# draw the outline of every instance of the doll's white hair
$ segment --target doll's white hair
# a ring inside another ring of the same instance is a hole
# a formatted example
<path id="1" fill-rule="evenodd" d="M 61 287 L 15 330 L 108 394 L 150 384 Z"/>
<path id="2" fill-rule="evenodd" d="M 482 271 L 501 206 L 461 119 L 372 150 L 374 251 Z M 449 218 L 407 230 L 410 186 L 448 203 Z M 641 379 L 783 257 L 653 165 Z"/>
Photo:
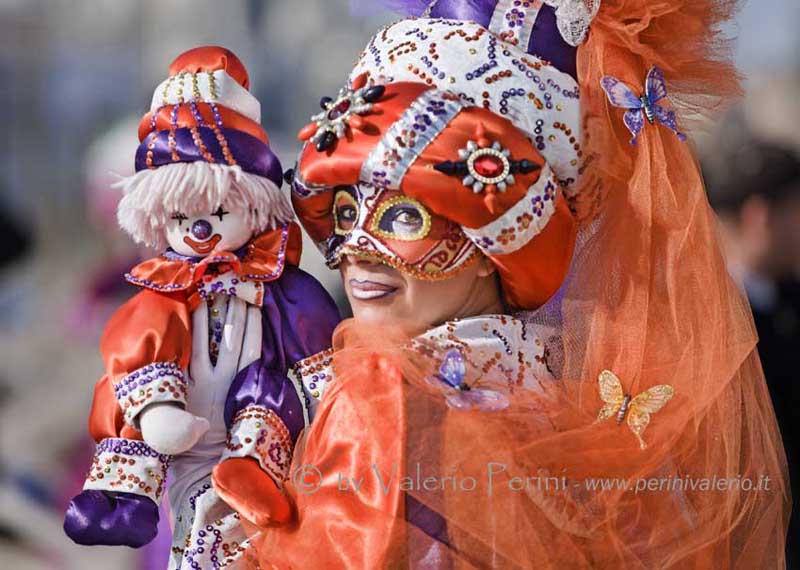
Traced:
<path id="1" fill-rule="evenodd" d="M 157 249 L 163 249 L 166 245 L 164 226 L 177 211 L 189 216 L 211 212 L 224 203 L 226 208 L 244 212 L 246 223 L 255 234 L 276 227 L 293 219 L 294 215 L 288 199 L 272 181 L 264 177 L 245 172 L 240 167 L 201 162 L 167 164 L 152 170 L 143 170 L 129 177 L 121 179 L 112 186 L 122 190 L 123 196 L 118 207 L 117 216 L 119 224 L 135 241 Z"/>

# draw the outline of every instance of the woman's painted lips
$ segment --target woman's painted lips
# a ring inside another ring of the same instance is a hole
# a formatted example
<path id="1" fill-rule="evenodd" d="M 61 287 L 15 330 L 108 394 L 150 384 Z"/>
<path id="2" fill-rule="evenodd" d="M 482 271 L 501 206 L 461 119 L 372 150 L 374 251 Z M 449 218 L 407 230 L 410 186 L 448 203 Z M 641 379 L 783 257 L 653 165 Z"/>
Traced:
<path id="1" fill-rule="evenodd" d="M 209 240 L 202 242 L 198 242 L 188 237 L 189 236 L 184 237 L 183 241 L 198 253 L 204 255 L 210 253 L 222 239 L 221 234 L 214 234 Z"/>
<path id="2" fill-rule="evenodd" d="M 351 295 L 356 299 L 361 300 L 373 300 L 387 297 L 397 291 L 398 287 L 393 286 L 373 281 L 367 280 L 363 281 L 355 279 L 350 279 L 349 282 Z"/>

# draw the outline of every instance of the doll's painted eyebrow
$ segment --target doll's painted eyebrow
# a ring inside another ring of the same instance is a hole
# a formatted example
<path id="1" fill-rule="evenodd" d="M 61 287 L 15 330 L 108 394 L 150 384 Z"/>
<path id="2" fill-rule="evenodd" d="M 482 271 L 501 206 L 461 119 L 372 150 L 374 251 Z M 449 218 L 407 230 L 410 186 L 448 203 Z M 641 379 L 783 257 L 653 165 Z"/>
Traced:
<path id="1" fill-rule="evenodd" d="M 218 216 L 221 222 L 223 220 L 224 215 L 226 215 L 230 213 L 230 212 L 224 210 L 221 204 L 217 209 L 216 211 L 212 212 L 211 216 Z"/>
<path id="2" fill-rule="evenodd" d="M 189 218 L 181 212 L 175 212 L 171 217 L 171 219 L 178 220 L 179 222 L 179 226 L 183 224 L 181 223 Z"/>

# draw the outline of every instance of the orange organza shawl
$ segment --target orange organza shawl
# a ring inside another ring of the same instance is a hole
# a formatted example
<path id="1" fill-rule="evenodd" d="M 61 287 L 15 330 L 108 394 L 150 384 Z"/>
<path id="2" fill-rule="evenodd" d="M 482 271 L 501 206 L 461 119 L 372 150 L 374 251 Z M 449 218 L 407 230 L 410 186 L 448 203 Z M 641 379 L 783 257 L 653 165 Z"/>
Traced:
<path id="1" fill-rule="evenodd" d="M 596 568 L 756 569 L 785 567 L 783 551 L 789 508 L 785 458 L 755 346 L 757 341 L 748 304 L 730 279 L 718 246 L 715 223 L 691 149 L 663 127 L 647 125 L 633 148 L 618 109 L 610 106 L 599 87 L 600 77 L 611 74 L 639 91 L 650 65 L 662 68 L 683 128 L 688 118 L 702 118 L 739 87 L 713 26 L 729 17 L 734 2 L 709 0 L 604 0 L 586 43 L 579 48 L 578 67 L 585 118 L 586 152 L 593 157 L 584 174 L 585 189 L 575 207 L 584 221 L 570 275 L 556 298 L 525 318 L 547 334 L 555 378 L 543 394 L 521 394 L 502 412 L 454 412 L 424 380 L 442 356 L 433 354 L 429 362 L 403 351 L 400 340 L 350 331 L 339 345 L 336 387 L 326 394 L 294 465 L 315 464 L 326 478 L 329 469 L 373 483 L 363 494 L 340 493 L 335 479 L 324 480 L 319 493 L 303 495 L 291 481 L 286 490 L 299 508 L 295 524 L 259 530 L 252 549 L 253 563 L 263 568 L 474 568 L 533 569 Z M 429 473 L 485 476 L 490 462 L 507 466 L 506 483 L 515 475 L 564 480 L 566 484 L 513 490 L 508 484 L 466 493 L 463 489 L 382 493 L 370 471 L 373 465 L 383 472 L 397 466 L 407 475 L 419 464 Z M 596 380 L 602 370 L 612 370 L 631 396 L 663 383 L 672 387 L 675 397 L 651 418 L 644 450 L 624 423 L 594 421 L 603 405 Z M 434 537 L 407 521 L 408 496 L 447 523 L 446 535 Z M 583 482 L 591 477 L 627 481 L 635 487 L 588 489 Z M 710 485 L 721 478 L 751 482 L 747 484 Z M 665 489 L 661 480 L 686 482 Z"/>

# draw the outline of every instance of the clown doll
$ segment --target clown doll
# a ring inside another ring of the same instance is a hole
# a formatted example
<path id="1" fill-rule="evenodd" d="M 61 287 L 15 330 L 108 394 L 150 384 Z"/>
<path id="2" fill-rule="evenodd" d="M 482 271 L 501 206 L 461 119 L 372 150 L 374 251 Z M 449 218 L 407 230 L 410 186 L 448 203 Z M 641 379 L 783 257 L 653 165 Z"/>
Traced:
<path id="1" fill-rule="evenodd" d="M 264 528 L 255 544 L 261 568 L 565 569 L 576 568 L 781 568 L 788 505 L 781 441 L 758 360 L 749 309 L 728 274 L 716 240 L 715 224 L 687 138 L 681 100 L 696 113 L 736 89 L 735 72 L 719 53 L 715 25 L 728 15 L 727 3 L 708 0 L 480 0 L 398 1 L 414 16 L 385 27 L 370 40 L 338 97 L 321 99 L 322 109 L 300 133 L 304 146 L 293 179 L 293 203 L 303 225 L 341 277 L 355 317 L 338 327 L 331 349 L 297 364 L 296 372 L 312 394 L 312 421 L 294 455 L 295 472 L 284 489 L 297 514 L 293 524 Z"/>
<path id="2" fill-rule="evenodd" d="M 117 211 L 120 224 L 137 242 L 167 250 L 161 255 L 137 265 L 125 278 L 142 290 L 116 312 L 108 324 L 100 344 L 107 372 L 96 386 L 89 426 L 98 447 L 83 490 L 69 505 L 65 521 L 65 532 L 78 544 L 142 546 L 155 536 L 159 502 L 170 478 L 169 498 L 174 520 L 170 568 L 236 567 L 246 544 L 239 517 L 229 504 L 246 514 L 249 504 L 269 504 L 281 491 L 296 437 L 307 421 L 303 390 L 286 375 L 294 363 L 327 347 L 339 316 L 331 298 L 313 278 L 297 268 L 302 242 L 289 205 L 281 191 L 282 169 L 260 124 L 260 104 L 248 91 L 248 73 L 234 54 L 220 47 L 201 47 L 183 53 L 170 65 L 170 75 L 155 91 L 150 112 L 141 120 L 135 175 L 120 182 L 124 196 Z M 288 515 L 272 508 L 273 521 Z"/>

